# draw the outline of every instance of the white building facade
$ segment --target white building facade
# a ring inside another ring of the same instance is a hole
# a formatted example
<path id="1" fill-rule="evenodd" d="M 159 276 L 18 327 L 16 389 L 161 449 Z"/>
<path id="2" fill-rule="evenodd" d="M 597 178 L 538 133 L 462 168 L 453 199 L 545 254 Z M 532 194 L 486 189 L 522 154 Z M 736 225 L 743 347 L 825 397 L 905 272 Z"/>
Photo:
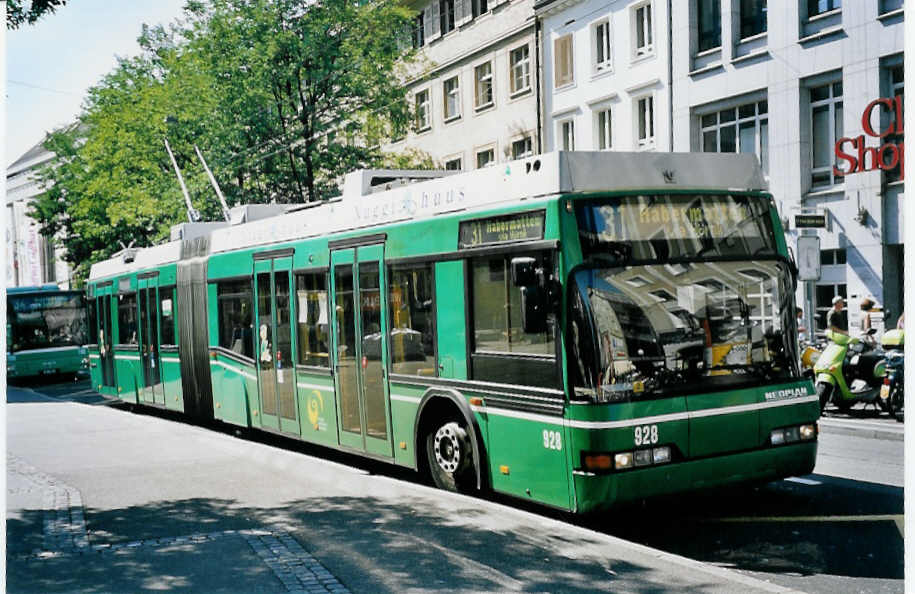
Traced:
<path id="1" fill-rule="evenodd" d="M 671 151 L 670 100 L 670 66 L 668 8 L 667 0 L 574 0 L 539 0 L 534 8 L 542 24 L 543 67 L 542 74 L 544 150 L 648 150 Z"/>
<path id="2" fill-rule="evenodd" d="M 412 74 L 407 84 L 407 97 L 415 114 L 413 125 L 404 137 L 388 145 L 387 150 L 417 149 L 429 155 L 443 168 L 471 170 L 530 155 L 539 151 L 536 86 L 537 50 L 532 0 L 433 0 L 420 2 L 410 6 L 419 12 L 413 27 L 413 44 L 421 50 L 423 59 L 419 70 Z"/>
<path id="3" fill-rule="evenodd" d="M 890 311 L 887 321 L 893 323 L 903 308 L 902 202 L 904 193 L 899 148 L 903 139 L 896 129 L 895 96 L 903 96 L 903 1 L 795 0 L 768 3 L 764 0 L 691 0 L 672 3 L 673 150 L 757 153 L 787 229 L 788 245 L 796 249 L 798 235 L 817 234 L 821 243 L 822 269 L 821 280 L 806 284 L 798 295 L 798 305 L 803 304 L 806 319 L 822 329 L 833 296 L 847 297 L 850 326 L 855 326 L 861 300 L 869 296 Z M 795 216 L 804 213 L 824 215 L 826 228 L 797 230 Z M 849 158 L 837 157 L 836 143 Z"/>
<path id="4" fill-rule="evenodd" d="M 62 260 L 60 251 L 41 233 L 37 222 L 28 215 L 33 200 L 44 193 L 45 189 L 36 178 L 35 173 L 55 157 L 39 143 L 23 155 L 7 168 L 5 216 L 6 221 L 7 255 L 6 286 L 11 287 L 56 283 L 63 288 L 69 288 L 70 270 L 66 262 Z"/>

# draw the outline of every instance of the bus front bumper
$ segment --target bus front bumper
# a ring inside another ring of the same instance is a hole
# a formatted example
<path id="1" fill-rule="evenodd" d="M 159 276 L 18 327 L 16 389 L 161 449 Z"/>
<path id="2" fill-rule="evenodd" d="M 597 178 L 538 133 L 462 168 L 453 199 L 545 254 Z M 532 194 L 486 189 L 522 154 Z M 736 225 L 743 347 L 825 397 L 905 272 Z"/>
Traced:
<path id="1" fill-rule="evenodd" d="M 654 467 L 604 474 L 575 471 L 573 475 L 578 514 L 605 510 L 618 503 L 678 492 L 744 483 L 767 482 L 787 477 L 809 474 L 813 470 L 816 461 L 817 441 L 810 442 L 681 462 Z"/>

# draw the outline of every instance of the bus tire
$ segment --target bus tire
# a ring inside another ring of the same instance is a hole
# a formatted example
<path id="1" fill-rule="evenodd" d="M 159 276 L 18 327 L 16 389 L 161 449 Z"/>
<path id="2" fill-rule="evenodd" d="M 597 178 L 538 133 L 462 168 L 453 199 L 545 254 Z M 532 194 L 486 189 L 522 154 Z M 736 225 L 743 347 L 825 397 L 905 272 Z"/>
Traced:
<path id="1" fill-rule="evenodd" d="M 476 489 L 476 472 L 474 466 L 471 439 L 468 429 L 457 419 L 445 419 L 431 425 L 432 429 L 427 432 L 425 441 L 428 469 L 437 488 L 454 492 L 468 493 Z"/>

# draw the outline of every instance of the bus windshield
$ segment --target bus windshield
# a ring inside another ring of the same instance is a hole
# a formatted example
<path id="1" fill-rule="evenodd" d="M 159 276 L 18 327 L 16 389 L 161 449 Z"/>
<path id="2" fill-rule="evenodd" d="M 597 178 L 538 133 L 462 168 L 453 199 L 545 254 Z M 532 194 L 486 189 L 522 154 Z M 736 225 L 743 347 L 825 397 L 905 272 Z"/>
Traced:
<path id="1" fill-rule="evenodd" d="M 796 369 L 792 329 L 794 311 L 790 271 L 785 263 L 775 259 L 776 249 L 766 201 L 730 196 L 640 196 L 586 204 L 577 210 L 585 262 L 574 274 L 570 284 L 570 366 L 576 397 L 605 402 L 713 390 L 794 377 Z"/>
<path id="2" fill-rule="evenodd" d="M 8 296 L 8 310 L 7 315 L 10 352 L 47 348 L 84 345 L 86 338 L 86 310 L 84 298 L 81 293 L 57 293 L 48 295 L 41 294 Z"/>

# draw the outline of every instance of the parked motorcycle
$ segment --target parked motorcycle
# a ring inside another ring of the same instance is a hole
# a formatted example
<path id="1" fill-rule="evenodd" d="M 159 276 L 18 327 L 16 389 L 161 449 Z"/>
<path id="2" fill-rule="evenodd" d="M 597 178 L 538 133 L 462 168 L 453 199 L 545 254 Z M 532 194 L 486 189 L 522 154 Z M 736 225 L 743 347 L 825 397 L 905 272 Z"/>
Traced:
<path id="1" fill-rule="evenodd" d="M 887 403 L 879 397 L 886 371 L 886 362 L 882 350 L 876 348 L 871 341 L 827 330 L 826 337 L 830 341 L 814 365 L 814 371 L 816 375 L 816 388 L 822 412 L 830 401 L 843 412 L 858 403 L 876 404 L 886 411 Z M 866 336 L 871 338 L 876 331 L 872 328 Z"/>
<path id="2" fill-rule="evenodd" d="M 904 422 L 904 329 L 894 329 L 886 332 L 880 340 L 885 353 L 886 363 L 886 373 L 880 393 L 880 399 L 886 403 L 886 408 L 895 419 L 900 422 Z"/>

